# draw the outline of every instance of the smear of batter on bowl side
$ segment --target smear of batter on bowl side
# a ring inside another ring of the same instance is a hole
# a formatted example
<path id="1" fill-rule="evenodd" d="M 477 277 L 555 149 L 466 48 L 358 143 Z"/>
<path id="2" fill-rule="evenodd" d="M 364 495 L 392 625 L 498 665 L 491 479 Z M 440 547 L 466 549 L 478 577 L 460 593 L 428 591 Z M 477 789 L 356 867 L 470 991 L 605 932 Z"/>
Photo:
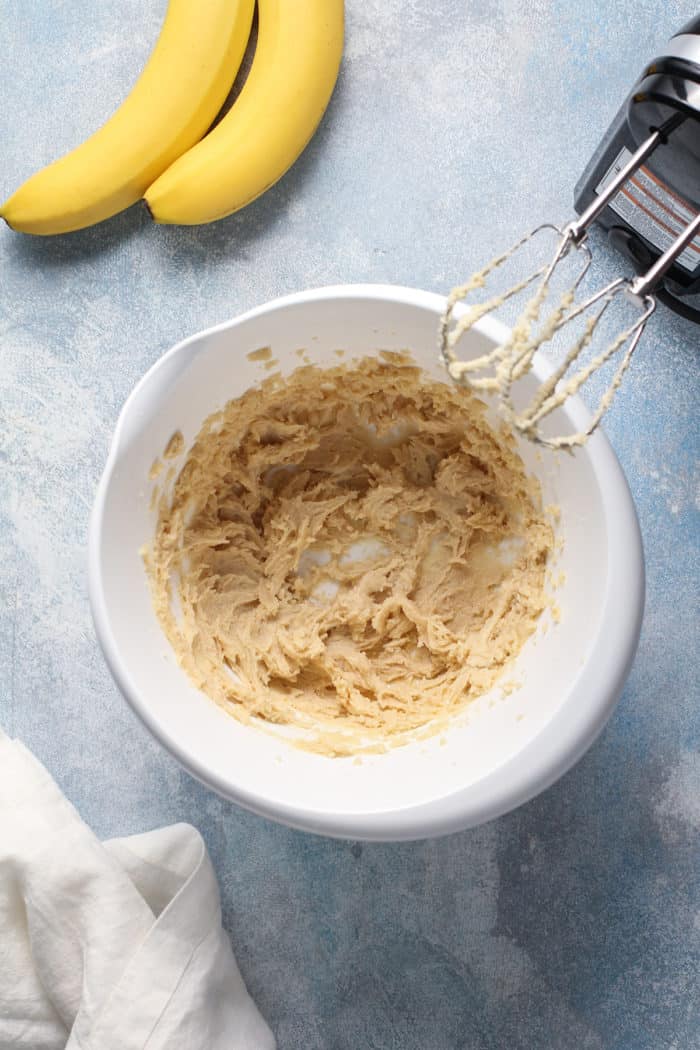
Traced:
<path id="1" fill-rule="evenodd" d="M 386 353 L 329 369 L 303 365 L 285 379 L 266 380 L 206 419 L 169 494 L 161 496 L 155 535 L 145 556 L 156 612 L 184 670 L 198 687 L 238 719 L 295 728 L 297 744 L 331 756 L 383 749 L 444 728 L 446 721 L 493 685 L 514 660 L 546 605 L 545 575 L 553 541 L 536 480 L 527 476 L 511 435 L 487 424 L 484 405 L 468 390 L 431 379 L 403 354 Z"/>
<path id="2" fill-rule="evenodd" d="M 249 352 L 246 356 L 249 361 L 254 362 L 264 362 L 269 361 L 272 357 L 272 350 L 270 346 L 265 346 L 253 351 Z"/>

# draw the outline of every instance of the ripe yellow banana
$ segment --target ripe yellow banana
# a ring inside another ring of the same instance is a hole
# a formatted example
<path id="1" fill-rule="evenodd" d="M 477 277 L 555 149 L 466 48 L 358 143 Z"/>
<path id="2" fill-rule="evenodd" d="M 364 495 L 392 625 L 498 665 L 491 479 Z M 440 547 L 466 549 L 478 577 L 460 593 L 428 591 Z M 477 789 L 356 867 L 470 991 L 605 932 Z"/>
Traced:
<path id="1" fill-rule="evenodd" d="M 153 180 L 204 135 L 225 100 L 241 64 L 251 29 L 255 0 L 170 0 L 161 34 L 145 68 L 128 97 L 105 125 L 76 149 L 35 174 L 14 193 L 0 209 L 0 214 L 13 229 L 35 234 L 57 234 L 79 229 L 107 218 L 140 199 Z"/>
<path id="2" fill-rule="evenodd" d="M 344 16 L 343 0 L 258 0 L 258 39 L 252 67 L 240 95 L 224 118 L 203 140 L 178 159 L 149 188 L 144 196 L 154 219 L 160 223 L 192 225 L 216 220 L 241 209 L 281 178 L 308 144 L 326 109 L 336 82 L 343 50 Z"/>

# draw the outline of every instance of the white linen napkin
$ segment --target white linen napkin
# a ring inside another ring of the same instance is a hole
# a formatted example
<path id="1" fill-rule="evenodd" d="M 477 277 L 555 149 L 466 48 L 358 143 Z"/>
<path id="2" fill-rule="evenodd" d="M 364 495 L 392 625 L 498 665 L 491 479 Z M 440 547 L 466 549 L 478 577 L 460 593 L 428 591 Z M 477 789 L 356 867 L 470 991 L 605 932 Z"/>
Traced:
<path id="1" fill-rule="evenodd" d="M 204 842 L 196 829 L 185 823 L 100 844 L 38 760 L 19 742 L 0 732 L 0 1050 L 201 1050 L 274 1050 L 275 1040 L 245 988 L 221 920 L 218 886 Z"/>

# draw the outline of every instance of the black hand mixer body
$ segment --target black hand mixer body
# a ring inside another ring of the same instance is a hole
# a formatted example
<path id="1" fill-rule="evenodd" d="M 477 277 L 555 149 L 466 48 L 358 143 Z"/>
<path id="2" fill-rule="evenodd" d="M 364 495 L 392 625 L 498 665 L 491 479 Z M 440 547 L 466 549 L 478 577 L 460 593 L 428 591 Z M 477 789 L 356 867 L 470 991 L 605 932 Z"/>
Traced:
<path id="1" fill-rule="evenodd" d="M 610 182 L 653 131 L 661 130 L 664 136 L 655 149 L 596 219 L 608 232 L 610 243 L 630 259 L 638 273 L 648 270 L 700 210 L 700 15 L 670 40 L 664 55 L 649 64 L 619 111 L 575 188 L 575 208 L 581 214 Z M 700 237 L 695 238 L 669 269 L 656 293 L 658 298 L 676 312 L 700 324 Z"/>

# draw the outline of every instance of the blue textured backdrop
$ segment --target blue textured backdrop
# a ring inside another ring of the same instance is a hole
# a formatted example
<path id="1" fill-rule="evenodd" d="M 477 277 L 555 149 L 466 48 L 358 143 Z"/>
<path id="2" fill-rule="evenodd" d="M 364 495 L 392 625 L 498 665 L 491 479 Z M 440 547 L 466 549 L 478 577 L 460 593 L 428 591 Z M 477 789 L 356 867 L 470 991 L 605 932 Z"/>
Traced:
<path id="1" fill-rule="evenodd" d="M 132 832 L 179 819 L 191 820 L 205 835 L 220 878 L 226 918 L 245 977 L 279 1038 L 280 1049 L 595 1050 L 681 1050 L 700 1046 L 700 932 L 698 696 L 698 330 L 666 313 L 659 315 L 606 425 L 639 507 L 648 563 L 648 606 L 639 654 L 619 708 L 604 735 L 578 767 L 539 799 L 489 826 L 432 843 L 363 846 L 315 839 L 246 815 L 200 788 L 147 736 L 118 695 L 97 649 L 86 598 L 85 543 L 89 510 L 118 410 L 135 381 L 164 350 L 185 335 L 289 290 L 342 281 L 391 281 L 444 291 L 536 220 L 568 217 L 575 180 L 641 67 L 697 9 L 689 0 L 580 0 L 348 0 L 347 53 L 338 89 L 320 132 L 293 171 L 262 199 L 234 218 L 203 229 L 158 229 L 136 208 L 96 230 L 54 240 L 31 240 L 0 230 L 0 456 L 1 571 L 0 722 L 34 749 L 100 836 Z M 140 70 L 159 28 L 166 0 L 0 0 L 3 99 L 0 108 L 0 192 L 4 196 L 33 171 L 82 139 L 110 113 Z M 601 273 L 611 275 L 619 261 L 601 244 Z"/>

